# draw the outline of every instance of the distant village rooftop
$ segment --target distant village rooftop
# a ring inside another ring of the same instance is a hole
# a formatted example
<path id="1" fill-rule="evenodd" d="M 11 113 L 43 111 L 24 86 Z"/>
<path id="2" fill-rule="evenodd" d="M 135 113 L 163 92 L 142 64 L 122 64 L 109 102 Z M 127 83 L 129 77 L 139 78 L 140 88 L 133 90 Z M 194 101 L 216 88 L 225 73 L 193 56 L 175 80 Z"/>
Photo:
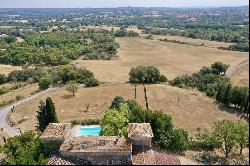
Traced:
<path id="1" fill-rule="evenodd" d="M 68 132 L 71 128 L 71 124 L 69 123 L 50 123 L 43 133 L 41 137 L 43 139 L 57 139 L 64 140 L 66 137 L 68 133 Z"/>
<path id="2" fill-rule="evenodd" d="M 128 137 L 148 137 L 152 138 L 153 137 L 153 133 L 151 127 L 149 123 L 129 123 L 128 126 Z"/>

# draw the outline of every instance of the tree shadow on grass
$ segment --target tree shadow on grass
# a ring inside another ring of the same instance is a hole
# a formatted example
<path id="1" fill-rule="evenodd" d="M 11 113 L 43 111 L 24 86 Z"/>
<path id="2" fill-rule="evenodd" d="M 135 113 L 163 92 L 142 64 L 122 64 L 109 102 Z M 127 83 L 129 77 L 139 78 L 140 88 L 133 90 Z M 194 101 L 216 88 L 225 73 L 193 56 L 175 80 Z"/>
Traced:
<path id="1" fill-rule="evenodd" d="M 70 99 L 74 97 L 72 94 L 66 94 L 61 97 L 64 99 Z"/>
<path id="2" fill-rule="evenodd" d="M 243 120 L 249 121 L 249 117 L 243 113 L 239 110 L 233 107 L 229 107 L 224 105 L 225 104 L 218 104 L 218 107 L 220 111 L 224 112 L 228 112 L 228 113 L 236 115 L 238 117 L 240 117 L 240 119 L 245 119 Z"/>

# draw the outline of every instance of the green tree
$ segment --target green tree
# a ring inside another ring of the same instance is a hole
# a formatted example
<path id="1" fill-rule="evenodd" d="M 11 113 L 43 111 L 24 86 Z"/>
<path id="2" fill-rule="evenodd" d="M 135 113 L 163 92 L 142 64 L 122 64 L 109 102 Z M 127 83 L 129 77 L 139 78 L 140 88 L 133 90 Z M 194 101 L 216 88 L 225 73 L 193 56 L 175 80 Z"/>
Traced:
<path id="1" fill-rule="evenodd" d="M 73 96 L 75 96 L 75 94 L 78 90 L 79 88 L 79 84 L 75 81 L 72 80 L 66 83 L 68 84 L 65 86 L 67 86 L 66 89 L 68 91 L 71 93 L 72 93 Z"/>
<path id="2" fill-rule="evenodd" d="M 182 129 L 174 129 L 171 134 L 170 137 L 170 144 L 168 145 L 168 149 L 172 151 L 173 152 L 178 153 L 182 153 L 188 149 L 189 145 L 188 133 Z"/>
<path id="3" fill-rule="evenodd" d="M 139 66 L 135 68 L 132 68 L 129 74 L 130 78 L 130 82 L 133 83 L 157 83 L 167 81 L 167 78 L 161 74 L 159 70 L 153 66 Z"/>
<path id="4" fill-rule="evenodd" d="M 226 75 L 225 74 L 227 70 L 230 66 L 231 65 L 224 64 L 221 62 L 215 62 L 215 63 L 211 65 L 213 72 L 218 75 L 222 74 Z"/>
<path id="5" fill-rule="evenodd" d="M 121 104 L 119 110 L 113 109 L 108 110 L 103 117 L 100 122 L 100 124 L 102 128 L 102 135 L 109 136 L 118 136 L 120 135 L 127 136 L 127 127 L 129 120 L 129 114 L 128 109 L 129 109 L 127 104 Z"/>
<path id="6" fill-rule="evenodd" d="M 112 103 L 110 107 L 110 109 L 119 109 L 120 105 L 125 103 L 125 102 L 124 98 L 120 96 L 116 96 L 112 102 Z"/>
<path id="7" fill-rule="evenodd" d="M 236 134 L 236 141 L 240 148 L 240 155 L 242 155 L 242 151 L 244 147 L 245 148 L 249 142 L 249 128 L 247 124 L 242 122 L 239 122 L 235 123 L 236 130 L 235 128 Z"/>
<path id="8" fill-rule="evenodd" d="M 51 98 L 49 97 L 47 98 L 45 103 L 42 101 L 40 101 L 39 111 L 36 112 L 38 113 L 37 116 L 38 124 L 37 129 L 42 132 L 44 131 L 49 124 L 50 123 L 58 123 L 58 119 L 57 116 L 55 109 L 54 103 L 53 103 Z"/>
<path id="9" fill-rule="evenodd" d="M 40 134 L 36 132 L 28 131 L 19 136 L 16 136 L 8 139 L 6 144 L 2 146 L 2 152 L 7 155 L 6 156 L 6 161 L 8 165 L 45 165 L 48 163 L 47 162 L 44 156 L 44 147 L 43 143 L 40 138 L 39 139 Z"/>
<path id="10" fill-rule="evenodd" d="M 48 89 L 52 83 L 52 81 L 51 77 L 47 76 L 43 77 L 42 77 L 39 82 L 38 84 L 40 89 L 43 90 Z"/>
<path id="11" fill-rule="evenodd" d="M 224 153 L 226 158 L 227 158 L 229 154 L 233 149 L 236 145 L 237 143 L 236 138 L 237 140 L 237 135 L 235 127 L 235 125 L 232 121 L 226 120 L 222 120 L 224 121 L 220 121 L 215 124 L 215 130 L 214 132 L 217 137 L 223 142 L 222 147 Z"/>
<path id="12" fill-rule="evenodd" d="M 229 84 L 226 89 L 225 94 L 224 92 L 223 99 L 222 100 L 224 104 L 229 105 L 231 100 L 231 90 L 232 88 L 230 84 Z"/>

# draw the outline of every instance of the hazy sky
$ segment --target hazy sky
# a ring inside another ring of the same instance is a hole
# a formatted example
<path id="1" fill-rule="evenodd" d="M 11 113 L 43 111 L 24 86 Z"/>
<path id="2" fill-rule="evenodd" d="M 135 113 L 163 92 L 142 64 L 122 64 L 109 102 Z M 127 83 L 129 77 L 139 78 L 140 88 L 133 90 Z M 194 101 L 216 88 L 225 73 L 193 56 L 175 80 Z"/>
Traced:
<path id="1" fill-rule="evenodd" d="M 126 6 L 141 7 L 209 7 L 232 6 L 236 6 L 249 5 L 249 4 L 248 0 L 0 0 L 0 8 L 58 8 L 62 7 L 65 8 L 71 8 L 94 7 L 122 7 Z"/>

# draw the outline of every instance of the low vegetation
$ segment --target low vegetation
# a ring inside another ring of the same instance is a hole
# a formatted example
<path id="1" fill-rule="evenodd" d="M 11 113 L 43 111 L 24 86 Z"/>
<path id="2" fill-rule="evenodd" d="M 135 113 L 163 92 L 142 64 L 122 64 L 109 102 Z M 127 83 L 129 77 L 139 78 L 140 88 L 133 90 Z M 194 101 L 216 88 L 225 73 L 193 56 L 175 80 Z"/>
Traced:
<path id="1" fill-rule="evenodd" d="M 247 123 L 236 121 L 222 120 L 223 121 L 219 121 L 214 125 L 214 129 L 212 132 L 204 131 L 200 132 L 197 136 L 196 140 L 191 140 L 190 149 L 197 150 L 204 150 L 213 151 L 216 149 L 220 149 L 223 151 L 225 158 L 228 158 L 230 153 L 234 151 L 237 152 L 237 148 L 241 149 L 239 154 L 242 155 L 242 153 L 243 149 L 247 147 L 249 139 L 249 128 Z"/>
<path id="2" fill-rule="evenodd" d="M 44 144 L 43 143 L 39 137 L 41 135 L 37 132 L 36 132 L 29 131 L 19 136 L 16 136 L 8 139 L 6 144 L 3 145 L 0 149 L 0 151 L 6 154 L 6 164 L 11 165 L 45 165 L 47 164 L 47 160 L 45 158 Z"/>
<path id="3" fill-rule="evenodd" d="M 139 67 L 132 68 L 129 74 L 130 78 L 130 83 L 139 84 L 144 83 L 148 84 L 157 83 L 166 82 L 167 80 L 167 78 L 163 75 L 162 75 L 158 69 L 153 66 L 137 66 Z"/>
<path id="4" fill-rule="evenodd" d="M 85 59 L 102 59 L 106 60 L 110 59 L 115 56 L 117 52 L 118 44 L 114 41 L 114 37 L 112 33 L 106 30 L 89 30 L 85 32 L 77 31 L 57 31 L 42 33 L 25 31 L 21 33 L 16 32 L 24 38 L 24 42 L 20 43 L 15 43 L 15 41 L 9 41 L 9 42 L 2 40 L 5 51 L 0 51 L 0 63 L 5 64 L 9 64 L 23 66 L 28 66 L 33 64 L 38 65 L 45 65 L 49 66 L 62 65 L 68 64 L 72 60 L 78 59 L 79 57 L 83 55 Z"/>
<path id="5" fill-rule="evenodd" d="M 205 92 L 207 96 L 214 97 L 217 101 L 219 103 L 221 103 L 228 107 L 234 106 L 240 113 L 243 113 L 249 115 L 249 88 L 245 87 L 240 87 L 236 86 L 232 87 L 231 83 L 229 78 L 225 76 L 225 73 L 229 66 L 229 65 L 224 64 L 219 62 L 215 62 L 217 63 L 212 64 L 210 68 L 204 67 L 197 73 L 195 73 L 191 75 L 187 75 L 179 77 L 176 77 L 174 80 L 170 81 L 171 85 L 181 87 L 179 88 L 184 88 L 189 87 L 196 88 L 203 92 Z"/>
<path id="6" fill-rule="evenodd" d="M 139 105 L 136 101 L 126 101 L 120 97 L 116 97 L 114 102 L 112 103 L 111 108 L 113 107 L 113 109 L 109 109 L 102 118 L 100 123 L 102 127 L 102 135 L 112 136 L 119 135 L 127 136 L 127 127 L 128 123 L 150 123 L 152 127 L 154 136 L 154 142 L 159 146 L 164 149 L 177 153 L 182 153 L 187 150 L 189 146 L 188 133 L 181 129 L 176 129 L 173 125 L 171 116 L 166 115 L 161 112 L 157 111 L 153 111 L 145 109 Z M 118 105 L 116 104 L 119 100 L 121 102 L 118 108 L 112 106 Z"/>

